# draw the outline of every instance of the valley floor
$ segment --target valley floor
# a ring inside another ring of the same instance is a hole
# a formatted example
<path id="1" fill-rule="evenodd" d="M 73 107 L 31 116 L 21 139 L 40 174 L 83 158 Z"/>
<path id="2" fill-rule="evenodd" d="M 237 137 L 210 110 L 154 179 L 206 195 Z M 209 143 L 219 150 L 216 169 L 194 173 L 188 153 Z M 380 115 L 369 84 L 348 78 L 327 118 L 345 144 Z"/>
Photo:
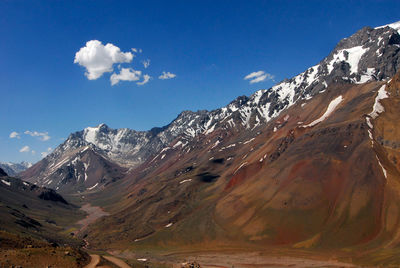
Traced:
<path id="1" fill-rule="evenodd" d="M 338 260 L 334 257 L 322 254 L 298 253 L 291 252 L 287 255 L 284 253 L 259 251 L 251 252 L 244 251 L 211 251 L 197 252 L 199 251 L 174 253 L 154 256 L 150 254 L 145 257 L 134 253 L 122 252 L 124 253 L 112 252 L 117 256 L 128 259 L 128 263 L 135 267 L 141 267 L 143 266 L 136 266 L 141 264 L 145 267 L 163 267 L 180 268 L 184 267 L 228 268 L 275 267 L 359 267 L 356 265 Z"/>
<path id="2" fill-rule="evenodd" d="M 109 255 L 102 255 L 102 253 L 94 253 L 90 255 L 92 261 L 84 268 L 109 267 L 118 267 L 122 268 L 135 267 L 151 267 L 155 268 L 168 267 L 172 268 L 193 267 L 197 264 L 204 268 L 228 268 L 273 267 L 358 267 L 353 264 L 337 260 L 336 258 L 325 254 L 313 254 L 309 252 L 282 250 L 273 249 L 266 251 L 249 251 L 245 249 L 237 249 L 235 250 L 221 250 L 205 251 L 201 250 L 163 253 L 157 253 L 147 252 L 144 254 L 136 253 L 129 251 L 109 251 Z M 80 208 L 89 214 L 77 223 L 82 226 L 77 232 L 81 232 L 89 225 L 98 219 L 108 214 L 100 207 L 86 203 Z M 351 262 L 350 257 L 347 261 Z"/>

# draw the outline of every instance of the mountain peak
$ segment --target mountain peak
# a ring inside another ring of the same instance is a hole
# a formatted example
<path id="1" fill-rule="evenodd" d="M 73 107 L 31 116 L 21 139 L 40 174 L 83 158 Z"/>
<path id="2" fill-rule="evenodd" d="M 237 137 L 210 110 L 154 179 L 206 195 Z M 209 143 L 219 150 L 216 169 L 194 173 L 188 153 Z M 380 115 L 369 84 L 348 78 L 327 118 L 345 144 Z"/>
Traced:
<path id="1" fill-rule="evenodd" d="M 381 26 L 375 27 L 375 29 L 386 28 L 384 27 L 389 27 L 393 29 L 395 29 L 395 30 L 400 32 L 400 21 L 395 22 L 390 24 L 388 24 Z"/>

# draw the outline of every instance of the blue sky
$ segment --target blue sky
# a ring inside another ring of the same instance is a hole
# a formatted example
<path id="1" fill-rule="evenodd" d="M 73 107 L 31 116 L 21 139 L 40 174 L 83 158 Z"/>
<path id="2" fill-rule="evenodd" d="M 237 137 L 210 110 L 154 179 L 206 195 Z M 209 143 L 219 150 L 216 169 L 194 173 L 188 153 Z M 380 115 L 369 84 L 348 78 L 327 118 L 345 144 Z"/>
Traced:
<path id="1" fill-rule="evenodd" d="M 166 125 L 183 110 L 214 109 L 225 105 L 240 95 L 249 95 L 259 89 L 268 88 L 285 78 L 289 78 L 317 63 L 331 51 L 339 40 L 350 35 L 364 26 L 378 26 L 400 20 L 400 1 L 148 1 L 0 1 L 0 93 L 2 97 L 0 108 L 0 161 L 37 161 L 41 159 L 41 153 L 54 148 L 71 133 L 103 122 L 114 128 L 126 127 L 138 130 L 146 130 L 156 126 Z M 104 73 L 97 79 L 89 80 L 85 73 L 84 52 L 75 64 L 75 54 L 91 40 L 99 40 L 104 46 L 108 43 L 121 50 L 116 55 L 128 55 L 124 60 L 129 61 L 129 52 L 133 58 L 130 62 L 121 63 L 121 59 L 112 66 L 113 71 Z M 119 81 L 111 86 L 110 77 L 114 72 L 117 76 L 124 68 L 137 81 Z M 245 75 L 261 70 L 270 75 L 263 81 L 251 84 L 250 79 L 244 80 Z M 158 79 L 163 71 L 177 75 L 170 79 Z M 136 84 L 143 81 L 145 73 L 151 77 L 149 81 L 141 86 Z M 150 58 L 150 66 L 144 68 L 142 61 Z M 134 53 L 131 48 L 142 49 L 141 53 Z M 11 132 L 18 132 L 18 136 L 10 138 Z M 135 76 L 133 70 L 142 72 Z"/>

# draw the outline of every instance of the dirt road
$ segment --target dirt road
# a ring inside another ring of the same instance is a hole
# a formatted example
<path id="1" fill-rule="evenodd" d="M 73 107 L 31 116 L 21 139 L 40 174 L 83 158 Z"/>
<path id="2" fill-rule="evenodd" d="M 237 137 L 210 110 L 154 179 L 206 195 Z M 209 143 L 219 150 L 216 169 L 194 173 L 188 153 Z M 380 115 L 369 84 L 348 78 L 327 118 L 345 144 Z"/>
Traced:
<path id="1" fill-rule="evenodd" d="M 92 254 L 90 255 L 91 259 L 91 262 L 87 265 L 83 268 L 96 268 L 97 266 L 100 262 L 100 256 L 98 255 Z"/>
<path id="2" fill-rule="evenodd" d="M 131 266 L 130 266 L 120 259 L 117 258 L 112 256 L 100 256 L 95 254 L 91 254 L 90 256 L 91 258 L 91 262 L 83 268 L 92 268 L 101 267 L 97 265 L 99 265 L 101 258 L 103 258 L 121 268 L 131 268 Z"/>
<path id="3" fill-rule="evenodd" d="M 103 256 L 105 259 L 113 263 L 121 268 L 131 268 L 131 266 L 130 266 L 120 259 L 117 258 L 112 256 Z"/>

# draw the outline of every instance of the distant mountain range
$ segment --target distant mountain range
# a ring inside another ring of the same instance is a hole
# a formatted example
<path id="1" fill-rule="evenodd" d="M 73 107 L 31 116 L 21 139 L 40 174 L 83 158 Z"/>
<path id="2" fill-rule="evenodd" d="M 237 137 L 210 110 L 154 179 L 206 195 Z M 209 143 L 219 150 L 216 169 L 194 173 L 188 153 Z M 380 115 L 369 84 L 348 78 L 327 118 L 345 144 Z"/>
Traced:
<path id="1" fill-rule="evenodd" d="M 25 162 L 24 161 L 20 163 L 14 163 L 8 162 L 6 163 L 0 162 L 0 168 L 1 168 L 10 176 L 15 176 L 19 173 L 31 167 L 33 163 Z"/>

